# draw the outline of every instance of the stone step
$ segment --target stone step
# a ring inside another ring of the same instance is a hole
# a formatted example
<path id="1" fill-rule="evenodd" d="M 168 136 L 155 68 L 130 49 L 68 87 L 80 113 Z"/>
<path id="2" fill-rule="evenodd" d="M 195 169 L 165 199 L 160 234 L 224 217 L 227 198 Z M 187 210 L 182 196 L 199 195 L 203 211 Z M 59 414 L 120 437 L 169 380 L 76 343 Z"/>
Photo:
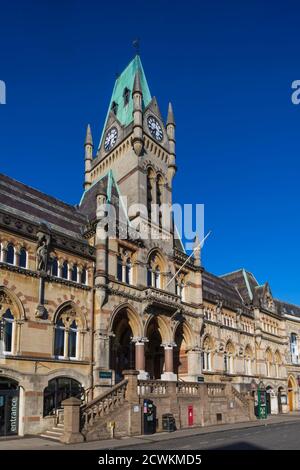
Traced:
<path id="1" fill-rule="evenodd" d="M 60 438 L 63 434 L 63 425 L 59 425 L 58 423 L 58 425 L 46 431 L 42 434 L 41 433 L 41 437 L 48 438 L 54 440 L 60 441 Z"/>
<path id="2" fill-rule="evenodd" d="M 41 434 L 40 436 L 44 438 L 50 439 L 60 442 L 60 438 L 58 436 L 54 436 L 47 434 Z"/>

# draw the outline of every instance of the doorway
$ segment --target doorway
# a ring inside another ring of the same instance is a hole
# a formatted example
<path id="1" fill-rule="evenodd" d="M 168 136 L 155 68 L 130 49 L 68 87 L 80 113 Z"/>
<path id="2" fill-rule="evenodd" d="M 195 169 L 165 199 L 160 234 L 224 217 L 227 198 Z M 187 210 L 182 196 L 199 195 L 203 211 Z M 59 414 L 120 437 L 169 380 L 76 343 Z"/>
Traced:
<path id="1" fill-rule="evenodd" d="M 19 406 L 19 389 L 18 384 L 16 381 L 6 378 L 0 378 L 0 436 L 18 435 Z"/>

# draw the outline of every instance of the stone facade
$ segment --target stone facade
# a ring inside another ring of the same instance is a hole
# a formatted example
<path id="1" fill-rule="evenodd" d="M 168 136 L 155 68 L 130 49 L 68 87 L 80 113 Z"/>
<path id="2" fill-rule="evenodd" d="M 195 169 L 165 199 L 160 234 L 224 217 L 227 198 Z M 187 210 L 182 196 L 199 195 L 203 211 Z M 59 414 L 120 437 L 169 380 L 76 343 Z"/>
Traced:
<path id="1" fill-rule="evenodd" d="M 268 391 L 268 411 L 274 413 L 299 409 L 298 384 L 298 347 L 300 308 L 274 299 L 268 284 L 259 285 L 252 274 L 242 269 L 219 278 L 202 268 L 199 249 L 189 260 L 172 227 L 166 227 L 161 207 L 171 205 L 173 180 L 176 172 L 175 139 L 175 123 L 172 106 L 169 106 L 167 121 L 163 121 L 156 99 L 151 96 L 138 55 L 118 78 L 99 147 L 95 154 L 90 126 L 86 134 L 84 192 L 79 205 L 71 206 L 31 188 L 4 175 L 0 175 L 0 308 L 1 328 L 0 389 L 8 416 L 0 429 L 1 434 L 29 434 L 41 433 L 55 422 L 63 401 L 71 396 L 89 403 L 121 381 L 125 370 L 137 369 L 139 381 L 160 380 L 175 384 L 177 380 L 184 382 L 231 385 L 238 393 L 254 394 L 258 384 L 262 380 Z M 102 207 L 106 202 L 115 208 L 118 224 L 116 238 L 106 231 L 107 215 Z M 215 421 L 216 415 L 208 398 L 202 410 L 195 408 L 196 423 Z M 158 205 L 158 213 L 150 219 L 140 207 L 150 208 Z M 186 411 L 185 397 L 176 400 L 178 417 L 182 406 Z M 219 403 L 224 415 L 229 400 Z M 186 425 L 186 413 L 179 420 Z M 15 400 L 12 414 L 11 399 Z M 168 399 L 174 400 L 171 391 Z M 157 407 L 164 410 L 160 402 Z"/>

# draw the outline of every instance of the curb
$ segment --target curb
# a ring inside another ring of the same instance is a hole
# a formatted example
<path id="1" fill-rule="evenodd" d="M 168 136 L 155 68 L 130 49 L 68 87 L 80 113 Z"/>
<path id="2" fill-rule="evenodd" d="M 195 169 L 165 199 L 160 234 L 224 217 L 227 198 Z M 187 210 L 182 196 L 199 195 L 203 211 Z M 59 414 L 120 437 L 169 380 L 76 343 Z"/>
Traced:
<path id="1" fill-rule="evenodd" d="M 164 441 L 172 441 L 176 439 L 185 438 L 191 436 L 198 436 L 211 434 L 219 432 L 223 432 L 239 430 L 278 425 L 289 423 L 296 423 L 300 422 L 300 417 L 295 419 L 291 418 L 281 421 L 277 422 L 261 423 L 256 423 L 252 425 L 248 425 L 244 426 L 224 429 L 204 430 L 206 431 L 183 436 L 177 435 L 177 436 L 172 433 L 174 437 L 168 437 L 161 439 L 161 433 L 157 433 L 157 437 L 151 439 L 143 438 L 143 436 L 131 436 L 136 439 L 139 439 L 141 444 L 146 444 L 159 442 Z M 131 444 L 129 442 L 125 444 L 127 439 L 124 439 L 124 444 L 120 446 L 119 442 L 116 446 L 106 448 L 104 447 L 98 450 L 103 450 L 105 449 L 110 450 L 127 447 L 133 446 L 137 444 L 136 442 Z M 204 428 L 198 427 L 192 428 L 196 430 Z M 243 424 L 242 422 L 237 424 Z"/>

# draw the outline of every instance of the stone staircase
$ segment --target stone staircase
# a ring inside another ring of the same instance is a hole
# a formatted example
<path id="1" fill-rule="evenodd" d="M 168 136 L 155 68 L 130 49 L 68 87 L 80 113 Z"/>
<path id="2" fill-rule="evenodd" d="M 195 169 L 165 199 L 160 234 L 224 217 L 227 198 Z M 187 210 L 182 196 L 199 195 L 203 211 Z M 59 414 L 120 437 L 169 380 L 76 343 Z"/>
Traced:
<path id="1" fill-rule="evenodd" d="M 42 434 L 40 436 L 44 438 L 46 438 L 60 442 L 60 439 L 63 434 L 64 430 L 64 425 L 62 424 L 57 424 L 57 425 L 47 430 Z"/>
<path id="2" fill-rule="evenodd" d="M 43 432 L 40 436 L 44 438 L 46 438 L 57 441 L 59 442 L 62 435 L 63 435 L 64 429 L 64 414 L 63 409 L 60 409 L 56 410 L 55 422 L 56 424 L 52 427 Z"/>

